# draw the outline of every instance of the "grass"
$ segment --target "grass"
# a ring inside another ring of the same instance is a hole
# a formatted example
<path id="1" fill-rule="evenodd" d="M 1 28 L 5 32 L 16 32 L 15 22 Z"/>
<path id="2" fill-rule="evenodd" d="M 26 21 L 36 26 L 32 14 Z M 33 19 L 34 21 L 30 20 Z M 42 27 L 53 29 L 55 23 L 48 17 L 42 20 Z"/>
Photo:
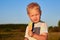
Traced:
<path id="1" fill-rule="evenodd" d="M 9 25 L 0 25 L 0 40 L 23 40 L 24 38 L 25 32 L 24 32 L 26 28 L 27 25 L 24 24 L 23 26 L 23 24 L 19 25 L 21 24 L 15 25 L 16 24 L 13 25 L 9 24 L 11 25 L 7 24 Z M 48 40 L 60 40 L 60 32 L 49 32 L 48 35 Z"/>
<path id="2" fill-rule="evenodd" d="M 20 32 L 16 31 L 18 32 L 14 31 L 16 32 L 1 32 L 0 35 L 0 40 L 23 40 L 24 38 L 24 32 Z"/>
<path id="3" fill-rule="evenodd" d="M 60 40 L 60 32 L 52 32 L 48 34 L 48 40 Z"/>
<path id="4" fill-rule="evenodd" d="M 0 32 L 0 40 L 23 40 L 24 38 L 24 33 L 26 32 L 13 31 L 15 32 Z M 50 32 L 52 33 L 48 33 L 48 40 L 60 40 L 60 32 Z"/>

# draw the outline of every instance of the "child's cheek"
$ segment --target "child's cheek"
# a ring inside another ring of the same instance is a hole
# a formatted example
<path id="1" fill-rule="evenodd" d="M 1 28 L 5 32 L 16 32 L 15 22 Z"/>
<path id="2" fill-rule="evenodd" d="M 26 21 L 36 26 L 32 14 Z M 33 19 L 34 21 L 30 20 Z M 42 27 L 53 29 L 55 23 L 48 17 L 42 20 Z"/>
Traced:
<path id="1" fill-rule="evenodd" d="M 31 17 L 31 20 L 34 20 L 34 17 Z"/>

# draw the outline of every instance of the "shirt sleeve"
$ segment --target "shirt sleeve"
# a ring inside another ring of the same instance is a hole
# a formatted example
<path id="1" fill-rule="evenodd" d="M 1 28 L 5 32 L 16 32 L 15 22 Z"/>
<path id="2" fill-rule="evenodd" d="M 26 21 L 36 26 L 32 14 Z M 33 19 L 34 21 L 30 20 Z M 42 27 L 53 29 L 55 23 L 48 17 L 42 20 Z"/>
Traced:
<path id="1" fill-rule="evenodd" d="M 48 28 L 46 24 L 47 23 L 43 23 L 43 25 L 41 27 L 40 34 L 48 33 Z"/>
<path id="2" fill-rule="evenodd" d="M 29 38 L 27 37 L 29 37 L 28 32 L 28 27 L 27 25 L 25 33 L 25 37 Z"/>

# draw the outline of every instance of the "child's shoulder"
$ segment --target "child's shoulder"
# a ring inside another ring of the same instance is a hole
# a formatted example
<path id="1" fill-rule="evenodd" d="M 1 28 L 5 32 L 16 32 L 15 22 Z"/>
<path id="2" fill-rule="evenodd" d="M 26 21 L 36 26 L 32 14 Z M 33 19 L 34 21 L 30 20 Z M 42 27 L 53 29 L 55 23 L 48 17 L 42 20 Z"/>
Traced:
<path id="1" fill-rule="evenodd" d="M 43 26 L 47 26 L 47 25 L 44 21 L 40 21 L 41 25 Z"/>
<path id="2" fill-rule="evenodd" d="M 40 22 L 42 23 L 46 23 L 45 22 L 41 20 Z"/>

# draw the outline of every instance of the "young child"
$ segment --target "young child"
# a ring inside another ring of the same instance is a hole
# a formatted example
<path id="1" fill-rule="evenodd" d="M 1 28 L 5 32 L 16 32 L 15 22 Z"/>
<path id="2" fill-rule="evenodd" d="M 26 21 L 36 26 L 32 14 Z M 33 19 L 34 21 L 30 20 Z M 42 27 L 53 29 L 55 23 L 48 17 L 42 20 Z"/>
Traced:
<path id="1" fill-rule="evenodd" d="M 48 31 L 47 26 L 45 22 L 41 21 L 41 10 L 40 6 L 36 3 L 30 3 L 27 7 L 27 13 L 31 21 L 28 25 L 26 29 L 25 36 L 24 40 L 47 40 Z"/>

